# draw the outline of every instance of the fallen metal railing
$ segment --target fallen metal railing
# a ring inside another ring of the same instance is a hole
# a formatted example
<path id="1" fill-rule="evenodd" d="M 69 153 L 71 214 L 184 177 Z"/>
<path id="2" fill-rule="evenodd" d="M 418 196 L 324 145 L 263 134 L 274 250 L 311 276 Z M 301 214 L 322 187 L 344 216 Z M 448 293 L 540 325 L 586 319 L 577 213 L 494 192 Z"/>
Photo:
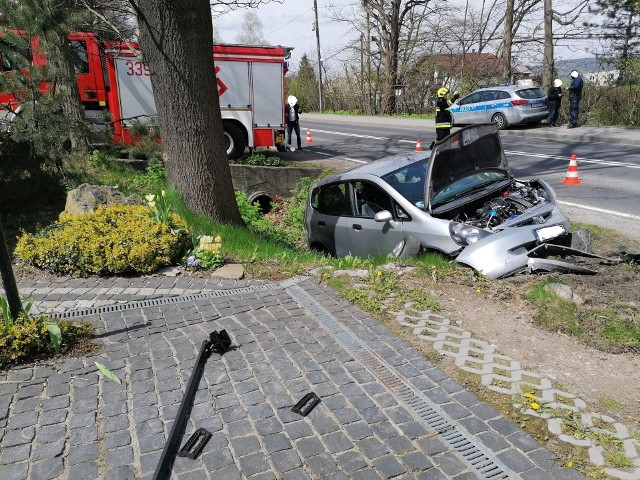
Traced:
<path id="1" fill-rule="evenodd" d="M 199 353 L 186 389 L 181 402 L 168 438 L 166 442 L 152 480 L 164 480 L 170 478 L 172 466 L 178 451 L 180 436 L 184 430 L 185 426 L 195 393 L 200 382 L 206 361 L 212 353 L 217 353 L 221 355 L 228 351 L 231 344 L 231 339 L 225 329 L 219 332 L 215 331 L 210 334 L 208 339 L 203 342 L 200 348 Z M 201 442 L 197 450 L 201 450 L 205 445 Z M 188 450 L 192 445 L 191 439 L 186 446 Z M 194 458 L 200 452 L 198 451 L 193 453 Z"/>

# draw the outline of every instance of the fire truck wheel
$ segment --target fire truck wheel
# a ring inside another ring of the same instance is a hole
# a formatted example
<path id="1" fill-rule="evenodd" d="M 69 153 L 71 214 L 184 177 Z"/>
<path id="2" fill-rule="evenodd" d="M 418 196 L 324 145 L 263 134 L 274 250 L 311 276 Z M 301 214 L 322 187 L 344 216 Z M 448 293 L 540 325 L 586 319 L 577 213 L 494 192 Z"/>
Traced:
<path id="1" fill-rule="evenodd" d="M 237 160 L 244 152 L 246 144 L 246 137 L 243 129 L 233 122 L 223 122 L 224 130 L 224 134 L 226 142 L 226 149 L 227 155 L 230 160 Z"/>

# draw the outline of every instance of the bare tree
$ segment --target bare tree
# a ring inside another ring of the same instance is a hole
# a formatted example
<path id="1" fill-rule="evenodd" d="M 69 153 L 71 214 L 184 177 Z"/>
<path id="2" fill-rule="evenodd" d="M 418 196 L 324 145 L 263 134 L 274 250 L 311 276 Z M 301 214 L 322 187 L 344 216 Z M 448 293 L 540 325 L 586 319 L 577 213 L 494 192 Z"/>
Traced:
<path id="1" fill-rule="evenodd" d="M 381 109 L 383 114 L 390 114 L 396 112 L 396 100 L 394 87 L 398 82 L 399 51 L 402 30 L 409 15 L 415 11 L 428 5 L 429 0 L 361 0 L 365 13 L 370 19 L 371 30 L 376 33 L 376 37 L 372 37 L 373 43 L 377 46 L 380 53 L 384 77 L 382 88 L 382 104 Z"/>
<path id="2" fill-rule="evenodd" d="M 563 26 L 574 25 L 588 5 L 591 0 L 581 0 L 571 8 L 563 12 L 558 11 L 553 8 L 552 0 L 544 0 L 544 48 L 543 61 L 542 84 L 546 86 L 550 86 L 553 80 L 555 68 L 554 51 L 554 30 L 553 25 L 554 21 Z"/>
<path id="3" fill-rule="evenodd" d="M 233 10 L 245 8 L 256 8 L 263 4 L 272 2 L 283 3 L 284 0 L 218 0 L 214 1 L 210 1 L 211 13 L 214 16 L 219 16 Z"/>
<path id="4" fill-rule="evenodd" d="M 266 45 L 268 41 L 264 38 L 263 31 L 263 25 L 260 19 L 256 13 L 251 11 L 247 11 L 244 16 L 241 31 L 235 38 L 236 43 L 251 45 Z"/>
<path id="5" fill-rule="evenodd" d="M 151 73 L 151 78 L 164 150 L 164 156 L 168 181 L 177 187 L 188 207 L 219 222 L 240 225 L 242 222 L 234 195 L 229 165 L 225 154 L 223 130 L 215 81 L 212 77 L 214 66 L 212 53 L 213 35 L 210 5 L 207 0 L 130 0 L 140 26 L 140 44 Z"/>

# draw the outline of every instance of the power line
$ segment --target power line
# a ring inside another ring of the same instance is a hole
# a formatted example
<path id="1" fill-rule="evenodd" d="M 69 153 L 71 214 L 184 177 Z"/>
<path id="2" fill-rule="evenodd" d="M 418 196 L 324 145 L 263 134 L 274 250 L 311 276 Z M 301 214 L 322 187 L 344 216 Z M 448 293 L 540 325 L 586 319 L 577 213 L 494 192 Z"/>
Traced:
<path id="1" fill-rule="evenodd" d="M 309 12 L 313 10 L 313 8 L 311 8 L 284 24 L 272 31 L 266 34 L 265 37 L 266 37 L 290 24 L 291 23 L 304 15 Z"/>

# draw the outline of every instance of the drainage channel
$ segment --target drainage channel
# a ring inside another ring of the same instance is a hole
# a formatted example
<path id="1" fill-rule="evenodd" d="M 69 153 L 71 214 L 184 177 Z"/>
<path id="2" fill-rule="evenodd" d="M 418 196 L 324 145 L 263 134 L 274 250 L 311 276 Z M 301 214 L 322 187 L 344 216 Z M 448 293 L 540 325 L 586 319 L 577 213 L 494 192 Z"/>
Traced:
<path id="1" fill-rule="evenodd" d="M 518 478 L 515 474 L 494 456 L 486 451 L 465 428 L 449 417 L 447 413 L 411 385 L 395 368 L 380 357 L 351 331 L 341 324 L 327 309 L 322 306 L 305 291 L 296 285 L 286 289 L 287 293 L 321 322 L 343 345 L 348 351 L 356 356 L 369 370 L 376 377 L 399 397 L 431 430 L 437 432 L 440 436 L 459 456 L 463 461 L 483 479 Z"/>
<path id="2" fill-rule="evenodd" d="M 285 289 L 301 281 L 305 277 L 294 277 L 279 283 L 267 284 L 237 288 L 229 289 L 208 291 L 203 293 L 143 300 L 116 304 L 106 305 L 99 307 L 59 312 L 50 314 L 51 317 L 62 319 L 77 318 L 92 315 L 111 312 L 116 312 L 133 309 L 139 309 L 148 307 L 159 306 L 194 301 L 206 299 L 232 296 L 272 290 Z"/>

